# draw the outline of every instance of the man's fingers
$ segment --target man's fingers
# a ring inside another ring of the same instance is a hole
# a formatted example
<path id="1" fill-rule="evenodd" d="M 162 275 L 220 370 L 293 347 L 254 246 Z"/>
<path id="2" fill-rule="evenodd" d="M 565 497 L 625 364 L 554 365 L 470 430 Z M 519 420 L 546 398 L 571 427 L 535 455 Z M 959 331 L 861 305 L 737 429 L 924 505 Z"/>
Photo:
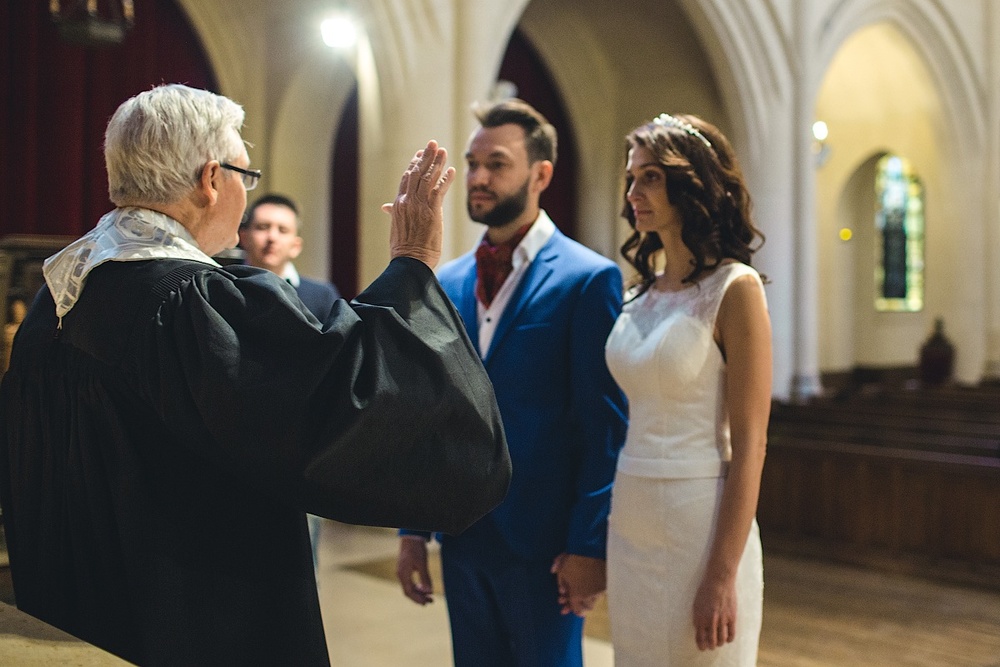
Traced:
<path id="1" fill-rule="evenodd" d="M 454 180 L 456 172 L 455 167 L 448 167 L 446 171 L 440 176 L 431 191 L 430 198 L 431 203 L 435 205 L 444 197 Z"/>
<path id="2" fill-rule="evenodd" d="M 422 150 L 416 153 L 416 154 L 402 174 L 397 195 L 397 200 L 407 192 L 413 171 L 419 163 L 422 152 Z"/>
<path id="3" fill-rule="evenodd" d="M 442 186 L 447 189 L 448 181 L 442 184 L 444 168 L 447 157 L 447 151 L 443 148 L 437 148 L 432 161 L 421 165 L 420 177 L 417 181 L 417 187 L 414 192 L 415 196 L 426 199 L 430 205 L 436 205 L 440 200 L 438 193 Z M 448 170 L 453 173 L 453 168 Z"/>
<path id="4" fill-rule="evenodd" d="M 406 596 L 417 604 L 424 605 L 432 601 L 427 593 L 419 590 L 415 586 L 405 587 L 404 592 Z"/>
<path id="5" fill-rule="evenodd" d="M 447 156 L 445 148 L 438 147 L 432 152 L 428 151 L 424 152 L 427 159 L 421 161 L 421 175 L 424 181 L 429 183 L 440 177 L 440 173 Z"/>
<path id="6" fill-rule="evenodd" d="M 421 163 L 426 149 L 419 149 L 411 160 L 407 168 L 402 175 L 397 196 L 397 200 L 408 193 L 414 174 L 419 174 Z M 382 210 L 385 210 L 384 205 Z"/>
<path id="7" fill-rule="evenodd" d="M 432 587 L 427 583 L 415 581 L 412 576 L 401 579 L 401 581 L 404 593 L 408 598 L 421 605 L 424 605 L 433 601 Z"/>
<path id="8" fill-rule="evenodd" d="M 418 565 L 414 573 L 417 577 L 417 581 L 413 585 L 414 592 L 418 595 L 420 604 L 426 604 L 432 601 L 433 586 L 426 560 Z"/>
<path id="9" fill-rule="evenodd" d="M 432 582 L 429 571 L 425 563 L 418 571 L 420 589 L 426 592 L 430 592 L 432 589 Z"/>
<path id="10" fill-rule="evenodd" d="M 433 601 L 431 583 L 427 562 L 426 544 L 419 538 L 404 536 L 400 542 L 400 549 L 396 567 L 396 574 L 405 596 L 418 604 L 423 605 Z"/>
<path id="11" fill-rule="evenodd" d="M 437 162 L 439 166 L 444 163 L 440 161 L 438 143 L 434 140 L 430 140 L 425 148 L 418 152 L 407 171 L 406 176 L 407 181 L 405 193 L 408 197 L 416 196 L 422 183 L 426 183 L 426 176 Z"/>
<path id="12" fill-rule="evenodd" d="M 564 605 L 564 614 L 567 607 L 574 614 L 581 617 L 585 617 L 587 613 L 591 611 L 595 608 L 598 597 L 596 594 L 592 596 L 579 596 L 573 597 L 568 605 Z"/>
<path id="13" fill-rule="evenodd" d="M 447 160 L 447 153 L 446 149 L 439 147 L 436 141 L 431 140 L 424 149 L 418 150 L 401 178 L 397 201 L 401 198 L 426 197 L 435 203 L 441 199 L 447 191 L 454 179 L 455 169 L 451 166 L 445 171 L 444 166 Z"/>

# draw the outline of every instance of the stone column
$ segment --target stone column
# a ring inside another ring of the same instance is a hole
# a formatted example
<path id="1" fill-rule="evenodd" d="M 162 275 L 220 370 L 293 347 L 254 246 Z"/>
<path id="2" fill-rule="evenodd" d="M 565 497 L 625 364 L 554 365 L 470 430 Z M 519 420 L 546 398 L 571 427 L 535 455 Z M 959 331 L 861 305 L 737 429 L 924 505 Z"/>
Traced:
<path id="1" fill-rule="evenodd" d="M 359 268 L 360 285 L 367 284 L 381 272 L 387 261 L 389 226 L 386 214 L 380 210 L 381 204 L 393 199 L 398 189 L 400 176 L 416 151 L 432 138 L 449 149 L 449 164 L 461 170 L 462 149 L 454 136 L 457 27 L 455 23 L 458 0 L 373 0 L 365 4 L 369 34 L 366 47 L 359 50 L 357 69 L 359 88 L 360 201 Z M 445 239 L 446 245 L 453 223 L 450 207 L 461 189 L 457 182 L 449 192 L 445 215 Z"/>
<path id="2" fill-rule="evenodd" d="M 814 45 L 811 39 L 810 3 L 799 3 L 796 12 L 793 31 L 793 40 L 799 63 L 798 72 L 793 81 L 792 122 L 790 126 L 792 159 L 794 224 L 793 270 L 794 286 L 794 369 L 790 391 L 792 400 L 803 400 L 822 392 L 819 369 L 818 339 L 819 275 L 817 229 L 815 164 L 812 148 L 812 130 L 816 89 L 814 71 Z"/>
<path id="3" fill-rule="evenodd" d="M 989 27 L 987 31 L 987 72 L 984 80 L 989 82 L 987 102 L 987 145 L 986 172 L 982 181 L 986 193 L 982 210 L 985 217 L 985 237 L 988 245 L 985 281 L 986 313 L 986 360 L 983 371 L 983 381 L 1000 382 L 1000 78 L 1000 9 L 993 4 L 986 4 L 984 9 Z"/>

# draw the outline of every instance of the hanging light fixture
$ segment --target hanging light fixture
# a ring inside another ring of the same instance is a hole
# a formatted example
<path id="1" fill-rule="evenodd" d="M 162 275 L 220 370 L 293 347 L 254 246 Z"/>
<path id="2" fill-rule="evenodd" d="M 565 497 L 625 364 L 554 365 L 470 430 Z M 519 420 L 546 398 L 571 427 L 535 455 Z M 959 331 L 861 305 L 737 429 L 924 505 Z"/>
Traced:
<path id="1" fill-rule="evenodd" d="M 111 46 L 121 43 L 134 22 L 134 0 L 110 0 L 102 3 L 104 9 L 99 11 L 98 0 L 49 0 L 50 14 L 62 38 L 70 42 L 87 46 Z"/>
<path id="2" fill-rule="evenodd" d="M 323 41 L 328 46 L 336 49 L 347 50 L 354 46 L 358 38 L 358 26 L 353 16 L 348 12 L 341 10 L 322 21 L 320 28 Z"/>

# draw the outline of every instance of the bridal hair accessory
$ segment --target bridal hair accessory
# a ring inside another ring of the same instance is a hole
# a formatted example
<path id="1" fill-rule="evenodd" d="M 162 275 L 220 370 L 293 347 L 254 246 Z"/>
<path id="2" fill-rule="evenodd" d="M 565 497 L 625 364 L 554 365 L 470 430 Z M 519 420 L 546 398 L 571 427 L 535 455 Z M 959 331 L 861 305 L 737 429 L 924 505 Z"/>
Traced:
<path id="1" fill-rule="evenodd" d="M 681 130 L 698 139 L 708 148 L 712 150 L 712 145 L 708 139 L 697 129 L 689 123 L 666 113 L 662 113 L 653 120 L 654 123 L 664 127 L 672 127 Z"/>

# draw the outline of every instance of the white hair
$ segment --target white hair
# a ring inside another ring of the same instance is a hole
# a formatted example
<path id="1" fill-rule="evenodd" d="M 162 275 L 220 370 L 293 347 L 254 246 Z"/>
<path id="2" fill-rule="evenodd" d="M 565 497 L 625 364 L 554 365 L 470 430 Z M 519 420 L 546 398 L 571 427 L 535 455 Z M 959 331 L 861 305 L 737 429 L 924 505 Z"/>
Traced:
<path id="1" fill-rule="evenodd" d="M 239 132 L 244 120 L 244 111 L 241 106 L 224 96 L 178 84 L 156 86 L 131 98 L 120 105 L 109 122 L 105 135 L 105 161 L 108 174 L 110 200 L 118 206 L 175 203 L 184 198 L 196 184 L 207 161 L 231 162 L 241 156 L 244 148 Z"/>

